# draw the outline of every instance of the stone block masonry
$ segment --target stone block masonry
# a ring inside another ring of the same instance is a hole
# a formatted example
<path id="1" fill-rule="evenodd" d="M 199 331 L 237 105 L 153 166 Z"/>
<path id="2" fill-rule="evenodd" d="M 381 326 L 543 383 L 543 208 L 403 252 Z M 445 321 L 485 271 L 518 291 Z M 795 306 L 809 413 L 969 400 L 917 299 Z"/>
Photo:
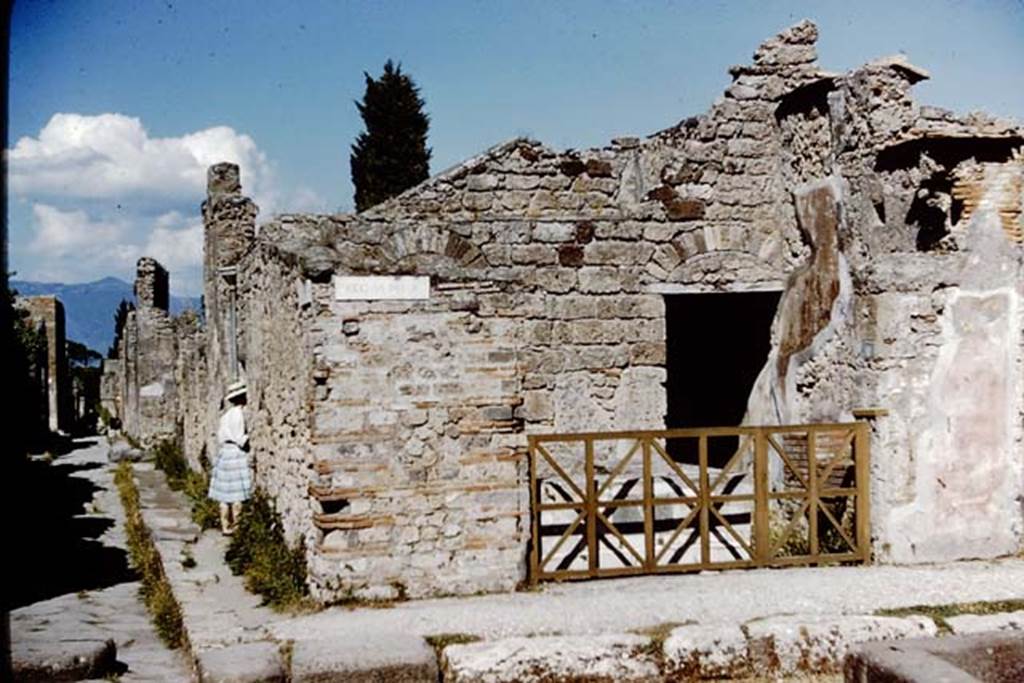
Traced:
<path id="1" fill-rule="evenodd" d="M 358 215 L 279 215 L 256 228 L 257 207 L 242 194 L 239 168 L 222 163 L 210 168 L 205 221 L 205 312 L 203 324 L 180 325 L 174 369 L 177 422 L 190 463 L 211 459 L 220 396 L 231 379 L 245 378 L 257 481 L 273 498 L 290 543 L 304 543 L 312 594 L 321 601 L 509 590 L 525 579 L 529 504 L 525 451 L 529 433 L 665 428 L 671 387 L 699 401 L 701 388 L 673 383 L 666 296 L 774 291 L 782 295 L 770 331 L 771 350 L 744 405 L 746 424 L 850 421 L 856 408 L 885 407 L 890 414 L 873 422 L 872 533 L 876 560 L 910 562 L 1004 555 L 1021 549 L 1024 525 L 1019 499 L 1024 491 L 1020 229 L 1023 130 L 1014 124 L 979 115 L 962 117 L 914 103 L 909 89 L 928 75 L 901 58 L 881 59 L 843 75 L 822 71 L 816 61 L 817 28 L 805 20 L 764 43 L 708 111 L 646 138 L 619 138 L 603 149 L 557 151 L 521 138 L 497 146 Z M 397 275 L 429 279 L 429 297 L 400 300 L 335 298 L 334 277 Z M 694 320 L 687 334 L 708 333 Z M 122 376 L 137 373 L 126 360 Z"/>

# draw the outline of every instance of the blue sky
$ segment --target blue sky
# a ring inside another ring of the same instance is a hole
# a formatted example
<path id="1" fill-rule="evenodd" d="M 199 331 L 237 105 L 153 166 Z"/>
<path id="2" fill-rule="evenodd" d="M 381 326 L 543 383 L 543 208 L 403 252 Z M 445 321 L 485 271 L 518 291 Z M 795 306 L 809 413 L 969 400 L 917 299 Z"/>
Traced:
<path id="1" fill-rule="evenodd" d="M 198 208 L 204 194 L 202 167 L 224 156 L 243 163 L 243 184 L 267 212 L 290 210 L 352 210 L 348 147 L 362 127 L 353 102 L 363 95 L 363 70 L 377 75 L 388 57 L 399 61 L 420 87 L 431 117 L 432 173 L 512 136 L 528 135 L 556 147 L 599 147 L 618 134 L 648 134 L 706 109 L 728 84 L 727 66 L 747 62 L 759 42 L 806 16 L 820 26 L 819 63 L 837 72 L 901 50 L 934 76 L 915 88 L 918 100 L 962 111 L 978 109 L 1024 121 L 1024 4 L 1021 0 L 873 2 L 504 2 L 434 1 L 260 2 L 16 0 L 12 18 L 9 117 L 11 159 L 10 252 L 12 267 L 22 278 L 76 282 L 112 275 L 130 279 L 135 259 L 145 251 L 168 264 L 176 293 L 194 294 L 198 290 L 201 237 Z"/>

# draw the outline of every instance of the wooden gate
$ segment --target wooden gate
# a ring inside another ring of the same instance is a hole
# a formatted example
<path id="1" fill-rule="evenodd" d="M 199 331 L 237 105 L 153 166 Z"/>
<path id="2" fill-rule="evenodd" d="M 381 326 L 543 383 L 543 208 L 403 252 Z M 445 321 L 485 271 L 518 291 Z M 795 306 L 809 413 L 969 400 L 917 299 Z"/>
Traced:
<path id="1" fill-rule="evenodd" d="M 693 429 L 657 431 L 538 435 L 529 436 L 532 546 L 530 557 L 530 582 L 551 579 L 574 579 L 714 569 L 870 561 L 869 502 L 869 425 L 860 423 Z"/>

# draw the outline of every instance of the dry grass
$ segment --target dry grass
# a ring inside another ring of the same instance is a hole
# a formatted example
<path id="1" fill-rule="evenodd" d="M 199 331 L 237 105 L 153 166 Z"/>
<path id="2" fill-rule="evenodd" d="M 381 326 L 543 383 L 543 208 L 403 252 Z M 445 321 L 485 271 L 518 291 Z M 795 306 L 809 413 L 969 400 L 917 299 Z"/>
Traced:
<path id="1" fill-rule="evenodd" d="M 948 618 L 967 614 L 980 615 L 1019 611 L 1024 610 L 1024 599 L 1002 601 L 986 601 L 959 603 L 940 605 L 921 605 L 899 608 L 877 610 L 875 614 L 879 616 L 887 616 L 902 617 L 914 615 L 921 615 L 933 618 L 940 632 L 950 633 L 951 629 L 947 621 Z"/>
<path id="2" fill-rule="evenodd" d="M 148 609 L 159 636 L 172 649 L 180 647 L 184 642 L 184 632 L 180 608 L 164 572 L 161 559 L 151 536 L 142 519 L 139 494 L 133 479 L 131 463 L 122 461 L 116 471 L 115 480 L 126 514 L 125 528 L 129 553 L 133 565 L 141 575 L 141 595 Z"/>

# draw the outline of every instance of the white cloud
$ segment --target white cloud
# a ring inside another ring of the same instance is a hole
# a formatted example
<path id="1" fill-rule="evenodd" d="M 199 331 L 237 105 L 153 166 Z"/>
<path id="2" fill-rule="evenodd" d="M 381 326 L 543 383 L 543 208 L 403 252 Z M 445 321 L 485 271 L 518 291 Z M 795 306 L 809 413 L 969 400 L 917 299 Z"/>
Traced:
<path id="1" fill-rule="evenodd" d="M 156 259 L 169 271 L 172 282 L 172 289 L 193 294 L 198 293 L 201 288 L 204 234 L 202 221 L 199 217 L 187 218 L 176 212 L 169 212 L 157 218 L 155 226 L 140 250 L 140 256 L 149 256 Z"/>
<path id="2" fill-rule="evenodd" d="M 125 222 L 94 220 L 81 210 L 65 211 L 49 205 L 36 203 L 32 208 L 33 235 L 25 251 L 29 261 L 16 267 L 20 277 L 42 281 L 77 282 L 95 279 L 110 274 L 122 275 L 131 272 L 139 255 L 139 248 L 130 241 L 130 226 Z"/>
<path id="3" fill-rule="evenodd" d="M 124 219 L 110 222 L 93 219 L 83 210 L 65 211 L 47 204 L 34 204 L 32 208 L 34 233 L 27 250 L 35 263 L 19 270 L 19 277 L 43 281 L 76 282 L 97 279 L 111 274 L 132 281 L 137 260 L 144 255 L 155 258 L 170 271 L 173 292 L 192 295 L 201 291 L 203 231 L 200 217 L 188 218 L 173 210 L 139 226 Z"/>
<path id="4" fill-rule="evenodd" d="M 273 211 L 272 171 L 266 157 L 251 137 L 226 126 L 213 127 L 177 137 L 151 138 L 139 118 L 113 113 L 94 115 L 59 113 L 52 116 L 36 137 L 21 137 L 9 152 L 10 188 L 18 195 L 89 199 L 127 199 L 136 197 L 198 203 L 205 194 L 206 173 L 209 166 L 222 160 L 240 164 L 244 190 L 258 201 L 266 201 L 265 212 Z"/>
<path id="5" fill-rule="evenodd" d="M 137 259 L 147 255 L 157 259 L 170 271 L 172 292 L 193 295 L 201 291 L 203 231 L 199 205 L 205 195 L 207 167 L 226 160 L 241 166 L 243 192 L 257 201 L 261 222 L 283 207 L 290 211 L 323 211 L 327 202 L 306 187 L 282 193 L 276 186 L 272 167 L 252 137 L 224 125 L 166 138 L 151 137 L 140 119 L 115 113 L 92 115 L 60 113 L 53 115 L 35 137 L 24 136 L 8 151 L 9 185 L 22 213 L 21 241 L 12 245 L 12 257 L 21 278 L 67 282 L 88 281 L 111 275 L 132 280 Z"/>
<path id="6" fill-rule="evenodd" d="M 100 245 L 110 245 L 118 242 L 127 230 L 123 223 L 94 221 L 82 210 L 63 211 L 55 207 L 44 204 L 34 204 L 32 208 L 33 218 L 37 228 L 35 236 L 30 245 L 30 251 L 61 257 Z"/>

